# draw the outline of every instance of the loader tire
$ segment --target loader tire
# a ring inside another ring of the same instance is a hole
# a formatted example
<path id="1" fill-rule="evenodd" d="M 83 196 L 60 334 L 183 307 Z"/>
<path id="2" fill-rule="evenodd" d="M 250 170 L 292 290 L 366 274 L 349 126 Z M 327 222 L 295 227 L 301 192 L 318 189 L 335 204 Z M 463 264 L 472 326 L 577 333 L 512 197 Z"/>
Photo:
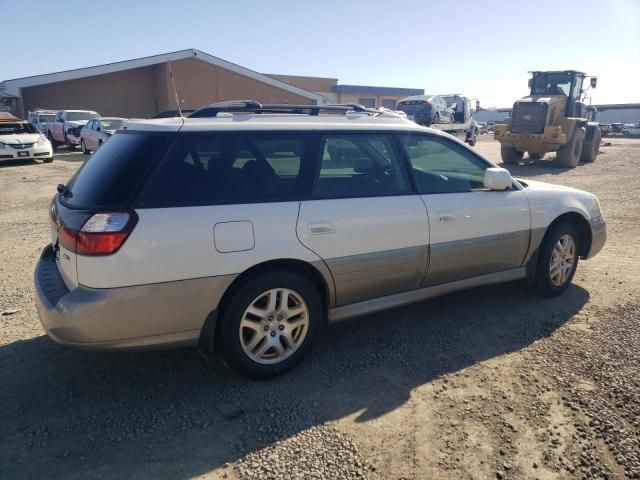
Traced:
<path id="1" fill-rule="evenodd" d="M 583 143 L 585 135 L 585 127 L 577 127 L 571 140 L 558 150 L 554 163 L 559 166 L 566 168 L 575 168 L 579 163 L 581 156 L 583 147 Z"/>
<path id="2" fill-rule="evenodd" d="M 502 159 L 505 164 L 518 164 L 522 160 L 524 153 L 523 151 L 520 151 L 511 146 L 501 145 L 501 155 Z"/>

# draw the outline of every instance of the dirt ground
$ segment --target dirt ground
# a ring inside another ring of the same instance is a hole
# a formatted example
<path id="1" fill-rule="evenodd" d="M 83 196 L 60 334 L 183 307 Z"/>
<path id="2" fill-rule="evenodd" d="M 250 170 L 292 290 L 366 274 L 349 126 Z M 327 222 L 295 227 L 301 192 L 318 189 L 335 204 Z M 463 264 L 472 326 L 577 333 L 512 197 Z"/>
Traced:
<path id="1" fill-rule="evenodd" d="M 52 164 L 24 163 L 0 164 L 0 394 L 0 478 L 154 478 L 261 479 L 278 478 L 461 479 L 472 478 L 556 479 L 573 478 L 640 478 L 640 193 L 637 172 L 640 167 L 640 139 L 611 139 L 595 163 L 568 170 L 554 168 L 546 161 L 509 168 L 517 176 L 583 188 L 598 195 L 608 224 L 608 243 L 600 255 L 580 264 L 572 287 L 558 299 L 538 299 L 521 282 L 481 288 L 328 327 L 309 359 L 297 370 L 270 382 L 253 382 L 236 377 L 218 365 L 206 365 L 194 350 L 115 354 L 79 352 L 59 348 L 43 334 L 33 302 L 32 272 L 37 258 L 48 237 L 48 205 L 57 184 L 66 181 L 81 164 L 83 155 L 60 153 Z M 499 144 L 484 136 L 475 148 L 499 163 Z"/>

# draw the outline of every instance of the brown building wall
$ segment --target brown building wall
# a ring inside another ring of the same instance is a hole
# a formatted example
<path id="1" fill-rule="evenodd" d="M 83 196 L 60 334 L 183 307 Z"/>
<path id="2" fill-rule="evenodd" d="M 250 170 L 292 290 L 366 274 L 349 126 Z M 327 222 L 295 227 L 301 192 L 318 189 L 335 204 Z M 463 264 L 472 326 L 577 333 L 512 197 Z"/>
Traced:
<path id="1" fill-rule="evenodd" d="M 333 86 L 337 85 L 339 79 L 319 77 L 312 77 L 288 75 L 267 74 L 268 76 L 303 89 L 314 92 L 333 92 Z"/>
<path id="2" fill-rule="evenodd" d="M 36 108 L 54 109 L 79 109 L 94 110 L 105 116 L 119 116 L 133 118 L 148 118 L 162 111 L 176 108 L 175 96 L 167 64 L 163 63 L 155 65 L 102 75 L 32 87 L 22 89 L 23 115 Z M 194 109 L 210 103 L 228 100 L 251 99 L 266 103 L 312 104 L 317 102 L 309 98 L 293 94 L 287 91 L 215 66 L 198 59 L 190 58 L 170 63 L 182 109 Z"/>
<path id="3" fill-rule="evenodd" d="M 231 100 L 252 99 L 264 103 L 313 104 L 317 102 L 309 98 L 293 94 L 287 91 L 238 74 L 197 59 L 189 58 L 170 63 L 176 86 L 181 102 L 181 108 L 191 109 L 215 102 Z M 170 109 L 175 104 L 172 88 L 169 80 L 171 104 Z M 168 75 L 168 68 L 165 73 Z"/>
<path id="4" fill-rule="evenodd" d="M 164 85 L 159 81 L 158 65 L 135 69 L 32 87 L 22 88 L 22 96 L 25 113 L 36 108 L 56 109 L 82 109 L 98 111 L 104 116 L 116 116 L 146 118 L 157 113 L 159 105 L 159 93 L 166 91 Z"/>

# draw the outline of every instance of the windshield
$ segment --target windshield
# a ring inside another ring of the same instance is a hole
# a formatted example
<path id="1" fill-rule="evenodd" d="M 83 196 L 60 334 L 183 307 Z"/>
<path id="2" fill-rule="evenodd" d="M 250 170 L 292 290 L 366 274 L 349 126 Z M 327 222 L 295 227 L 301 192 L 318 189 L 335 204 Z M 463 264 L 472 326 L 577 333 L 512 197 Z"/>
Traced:
<path id="1" fill-rule="evenodd" d="M 546 73 L 542 74 L 534 74 L 531 95 L 562 95 L 569 96 L 572 80 L 572 75 L 568 73 Z"/>
<path id="2" fill-rule="evenodd" d="M 66 121 L 82 121 L 86 120 L 87 121 L 96 118 L 100 118 L 100 115 L 95 112 L 66 112 Z"/>
<path id="3" fill-rule="evenodd" d="M 100 121 L 100 125 L 102 130 L 115 130 L 120 129 L 124 122 L 123 120 L 115 119 L 110 119 L 108 120 L 102 120 Z"/>
<path id="4" fill-rule="evenodd" d="M 32 124 L 28 123 L 0 123 L 0 135 L 25 134 L 30 134 L 39 133 L 37 129 Z"/>
<path id="5" fill-rule="evenodd" d="M 39 114 L 38 117 L 39 122 L 54 122 L 55 120 L 55 114 Z"/>

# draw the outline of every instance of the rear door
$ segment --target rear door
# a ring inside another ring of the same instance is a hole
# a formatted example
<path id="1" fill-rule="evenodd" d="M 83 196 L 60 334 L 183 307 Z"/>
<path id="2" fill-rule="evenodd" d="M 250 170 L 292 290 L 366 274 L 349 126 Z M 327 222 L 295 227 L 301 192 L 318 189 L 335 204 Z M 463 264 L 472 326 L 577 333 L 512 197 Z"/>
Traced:
<path id="1" fill-rule="evenodd" d="M 426 210 L 419 196 L 412 193 L 407 173 L 400 160 L 400 156 L 392 134 L 380 133 L 342 133 L 326 133 L 321 140 L 321 158 L 314 175 L 311 197 L 301 203 L 297 231 L 300 241 L 324 260 L 333 275 L 336 292 L 336 304 L 342 305 L 417 288 L 425 275 L 428 255 L 429 234 Z"/>
<path id="2" fill-rule="evenodd" d="M 529 244 L 530 228 L 530 210 L 528 201 L 523 191 L 514 187 L 505 191 L 490 191 L 483 186 L 484 171 L 491 165 L 468 148 L 455 141 L 439 135 L 413 134 L 402 137 L 411 164 L 417 190 L 421 195 L 428 211 L 431 241 L 429 267 L 424 285 L 430 286 L 511 269 L 522 265 Z"/>

